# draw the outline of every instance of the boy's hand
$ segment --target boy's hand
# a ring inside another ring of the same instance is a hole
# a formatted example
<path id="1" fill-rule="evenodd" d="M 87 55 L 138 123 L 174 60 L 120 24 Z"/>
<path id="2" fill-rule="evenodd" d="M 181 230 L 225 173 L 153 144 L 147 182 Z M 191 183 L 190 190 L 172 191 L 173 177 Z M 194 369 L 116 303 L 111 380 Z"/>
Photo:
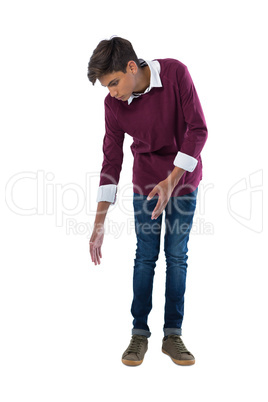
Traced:
<path id="1" fill-rule="evenodd" d="M 152 213 L 152 215 L 151 219 L 157 219 L 161 214 L 165 208 L 175 187 L 178 183 L 185 171 L 185 170 L 179 167 L 175 166 L 173 170 L 169 176 L 164 180 L 158 183 L 149 194 L 146 199 L 149 200 L 156 194 L 160 195 L 159 196 L 159 198 L 155 208 Z"/>
<path id="2" fill-rule="evenodd" d="M 100 223 L 94 225 L 93 231 L 89 242 L 91 258 L 93 263 L 95 263 L 95 265 L 102 263 L 101 262 L 100 258 L 102 258 L 101 247 L 103 242 L 104 236 L 104 224 Z"/>
<path id="3" fill-rule="evenodd" d="M 171 184 L 170 180 L 166 179 L 157 184 L 149 194 L 146 199 L 149 200 L 156 194 L 160 195 L 159 196 L 159 198 L 154 210 L 153 210 L 151 219 L 157 219 L 161 214 L 165 208 L 169 200 L 172 193 L 174 187 Z"/>

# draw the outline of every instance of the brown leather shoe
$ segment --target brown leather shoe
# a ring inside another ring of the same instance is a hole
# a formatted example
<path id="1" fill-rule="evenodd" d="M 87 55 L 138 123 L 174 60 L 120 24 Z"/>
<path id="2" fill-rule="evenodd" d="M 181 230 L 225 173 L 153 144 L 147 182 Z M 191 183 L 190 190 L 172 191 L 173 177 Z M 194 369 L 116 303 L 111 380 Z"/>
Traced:
<path id="1" fill-rule="evenodd" d="M 188 351 L 179 335 L 172 334 L 171 335 L 165 336 L 163 339 L 162 348 L 162 352 L 166 354 L 171 357 L 171 358 L 176 364 L 183 365 L 192 365 L 195 363 L 195 359 L 193 355 Z"/>
<path id="2" fill-rule="evenodd" d="M 144 356 L 146 352 L 148 349 L 148 341 L 147 337 L 139 335 L 133 335 L 131 339 L 130 343 L 128 347 L 125 351 L 122 356 L 122 362 L 126 365 L 131 366 L 135 366 L 139 365 L 143 362 Z"/>

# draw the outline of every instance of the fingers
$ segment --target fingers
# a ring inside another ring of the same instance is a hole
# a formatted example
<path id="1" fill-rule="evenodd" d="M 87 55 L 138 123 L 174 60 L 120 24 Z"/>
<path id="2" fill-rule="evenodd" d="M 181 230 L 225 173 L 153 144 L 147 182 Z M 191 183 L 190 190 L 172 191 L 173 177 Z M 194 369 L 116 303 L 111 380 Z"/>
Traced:
<path id="1" fill-rule="evenodd" d="M 163 202 L 161 202 L 161 198 L 159 197 L 158 201 L 152 213 L 152 215 L 151 220 L 156 219 L 160 216 L 164 209 L 164 205 L 165 206 Z"/>
<path id="2" fill-rule="evenodd" d="M 100 263 L 99 250 L 97 247 L 95 251 L 96 252 L 96 256 L 95 265 L 101 264 Z"/>
<path id="3" fill-rule="evenodd" d="M 90 246 L 90 253 L 92 262 L 95 263 L 96 266 L 96 253 L 95 249 L 91 243 Z"/>
<path id="4" fill-rule="evenodd" d="M 160 200 L 158 200 L 158 201 L 155 208 L 152 213 L 151 219 L 154 220 L 152 219 L 157 219 L 158 215 L 159 210 L 158 212 L 158 210 L 160 206 L 161 202 L 160 204 Z"/>
<path id="5" fill-rule="evenodd" d="M 98 247 L 96 250 L 96 258 L 97 264 L 100 264 L 101 263 L 100 258 L 100 250 Z"/>
<path id="6" fill-rule="evenodd" d="M 90 253 L 92 261 L 95 265 L 99 265 L 101 262 L 100 258 L 102 258 L 101 248 L 99 247 L 94 247 L 94 242 L 90 242 Z"/>
<path id="7" fill-rule="evenodd" d="M 154 196 L 154 195 L 158 193 L 158 186 L 155 186 L 152 191 L 151 191 L 147 197 L 147 200 L 151 200 Z"/>

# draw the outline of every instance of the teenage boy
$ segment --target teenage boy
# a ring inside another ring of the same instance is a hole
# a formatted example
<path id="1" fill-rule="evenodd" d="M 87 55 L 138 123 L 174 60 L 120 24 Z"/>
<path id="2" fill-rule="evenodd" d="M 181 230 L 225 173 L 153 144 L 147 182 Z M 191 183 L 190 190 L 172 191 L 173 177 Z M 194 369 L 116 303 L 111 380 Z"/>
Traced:
<path id="1" fill-rule="evenodd" d="M 105 99 L 105 134 L 103 142 L 103 161 L 97 198 L 98 203 L 94 227 L 90 241 L 90 255 L 96 266 L 102 257 L 101 248 L 104 235 L 104 222 L 110 203 L 114 204 L 123 160 L 123 144 L 125 132 L 134 138 L 131 148 L 134 157 L 133 174 L 133 202 L 137 242 L 136 257 L 134 261 L 132 314 L 133 318 L 132 338 L 128 347 L 122 355 L 122 362 L 127 365 L 135 366 L 141 364 L 148 347 L 148 339 L 151 334 L 147 321 L 152 305 L 152 295 L 154 271 L 159 256 L 162 214 L 165 209 L 165 229 L 164 248 L 166 261 L 165 308 L 162 347 L 162 351 L 171 357 L 174 362 L 181 365 L 190 365 L 195 363 L 195 358 L 185 346 L 181 338 L 181 329 L 184 313 L 184 300 L 187 266 L 187 245 L 195 211 L 198 186 L 202 176 L 202 164 L 200 154 L 207 138 L 207 126 L 196 90 L 186 65 L 172 58 L 148 60 L 138 59 L 129 40 L 113 36 L 110 40 L 102 40 L 93 52 L 88 65 L 88 77 L 93 86 L 98 78 L 102 86 L 107 87 L 109 92 Z"/>

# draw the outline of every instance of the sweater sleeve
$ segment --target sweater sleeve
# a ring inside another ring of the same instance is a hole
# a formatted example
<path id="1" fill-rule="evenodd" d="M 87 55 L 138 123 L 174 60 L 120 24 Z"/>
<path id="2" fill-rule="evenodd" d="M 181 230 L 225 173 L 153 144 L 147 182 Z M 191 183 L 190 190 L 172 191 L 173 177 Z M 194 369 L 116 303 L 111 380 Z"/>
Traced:
<path id="1" fill-rule="evenodd" d="M 182 109 L 187 128 L 184 138 L 179 151 L 174 161 L 174 165 L 182 168 L 190 172 L 194 170 L 198 162 L 197 158 L 198 158 L 204 146 L 207 139 L 208 133 L 207 127 L 200 101 L 193 82 L 187 67 L 185 66 L 182 74 L 177 70 L 177 77 L 179 88 Z"/>
<path id="2" fill-rule="evenodd" d="M 108 201 L 114 204 L 116 200 L 117 185 L 119 181 L 123 158 L 123 145 L 125 133 L 119 126 L 112 110 L 105 99 L 105 133 L 103 141 L 103 160 L 97 197 L 97 202 L 102 201 Z"/>

